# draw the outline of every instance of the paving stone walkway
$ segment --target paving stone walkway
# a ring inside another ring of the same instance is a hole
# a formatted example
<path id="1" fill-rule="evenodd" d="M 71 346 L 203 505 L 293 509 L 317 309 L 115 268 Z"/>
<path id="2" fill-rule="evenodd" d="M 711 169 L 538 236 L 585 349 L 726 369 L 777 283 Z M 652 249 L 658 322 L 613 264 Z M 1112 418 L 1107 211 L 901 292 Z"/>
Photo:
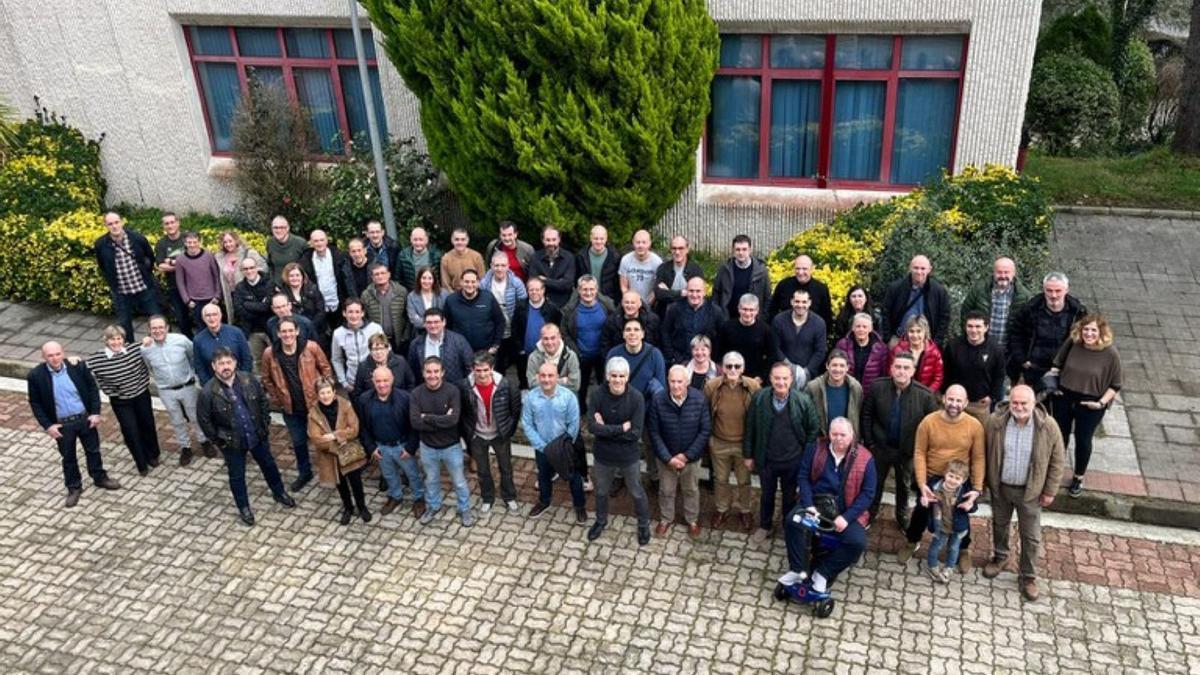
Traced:
<path id="1" fill-rule="evenodd" d="M 540 519 L 496 513 L 466 530 L 447 514 L 426 529 L 401 511 L 380 519 L 381 496 L 370 491 L 375 521 L 342 527 L 334 521 L 339 506 L 335 491 L 310 486 L 292 511 L 274 505 L 255 471 L 248 478 L 260 524 L 248 529 L 236 521 L 220 459 L 203 459 L 179 468 L 171 458 L 145 478 L 137 477 L 110 416 L 102 427 L 106 466 L 127 487 L 117 493 L 88 488 L 76 509 L 64 510 L 60 470 L 52 441 L 35 427 L 23 395 L 0 394 L 0 672 L 127 672 L 697 673 L 867 672 L 1200 673 L 1200 547 L 1049 528 L 1042 602 L 1021 603 L 1012 572 L 987 581 L 975 571 L 937 588 L 912 564 L 900 566 L 893 555 L 900 533 L 883 521 L 872 529 L 871 552 L 835 587 L 840 602 L 831 618 L 818 621 L 800 607 L 780 605 L 770 597 L 774 579 L 785 567 L 782 542 L 755 549 L 743 532 L 707 530 L 694 542 L 680 532 L 639 549 L 633 519 L 618 515 L 602 539 L 589 545 L 559 491 L 556 506 Z M 516 462 L 522 502 L 533 501 L 532 466 Z M 975 519 L 976 560 L 987 552 L 987 521 Z M 292 468 L 281 432 L 272 444 L 287 473 Z M 631 509 L 625 497 L 615 503 L 623 514 Z"/>

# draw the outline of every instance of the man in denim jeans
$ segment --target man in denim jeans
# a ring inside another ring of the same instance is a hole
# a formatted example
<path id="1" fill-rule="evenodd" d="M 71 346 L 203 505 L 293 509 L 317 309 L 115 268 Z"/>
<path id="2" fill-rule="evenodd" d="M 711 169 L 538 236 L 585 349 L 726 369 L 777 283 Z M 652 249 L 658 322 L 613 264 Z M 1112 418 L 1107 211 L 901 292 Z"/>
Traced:
<path id="1" fill-rule="evenodd" d="M 551 504 L 553 479 L 555 471 L 545 454 L 544 450 L 553 440 L 565 433 L 572 439 L 578 438 L 580 418 L 577 396 L 566 388 L 558 386 L 558 371 L 556 362 L 546 361 L 539 366 L 536 376 L 539 387 L 526 393 L 522 416 L 522 422 L 526 436 L 535 449 L 539 495 L 538 501 L 529 514 L 529 518 L 537 518 L 545 512 Z M 586 512 L 582 476 L 576 471 L 570 478 L 569 483 L 578 525 L 586 523 Z"/>
<path id="2" fill-rule="evenodd" d="M 404 485 L 400 478 L 402 472 L 407 477 L 414 501 L 412 508 L 414 517 L 421 517 L 426 511 L 424 484 L 416 455 L 418 441 L 409 423 L 410 400 L 409 393 L 395 386 L 395 380 L 391 370 L 385 366 L 377 366 L 372 375 L 373 390 L 362 393 L 358 400 L 360 415 L 360 439 L 365 449 L 378 461 L 387 486 L 388 497 L 380 513 L 386 517 L 404 500 Z"/>
<path id="3" fill-rule="evenodd" d="M 441 358 L 430 356 L 423 361 L 423 384 L 412 390 L 410 404 L 410 422 L 419 435 L 419 452 L 426 479 L 428 509 L 419 520 L 423 526 L 431 523 L 442 506 L 441 465 L 445 464 L 450 473 L 457 499 L 457 506 L 464 527 L 472 527 L 477 520 L 470 508 L 470 492 L 464 472 L 464 454 L 458 431 L 461 408 L 460 390 L 455 385 L 444 382 L 444 373 Z"/>

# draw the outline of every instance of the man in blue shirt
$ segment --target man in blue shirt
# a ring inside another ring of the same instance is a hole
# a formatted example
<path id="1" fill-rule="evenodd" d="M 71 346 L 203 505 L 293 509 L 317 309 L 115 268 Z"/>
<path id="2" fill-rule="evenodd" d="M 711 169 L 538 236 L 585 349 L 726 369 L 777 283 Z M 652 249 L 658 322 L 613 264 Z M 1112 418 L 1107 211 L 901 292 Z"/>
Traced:
<path id="1" fill-rule="evenodd" d="M 535 450 L 539 496 L 538 502 L 530 512 L 530 518 L 537 518 L 549 508 L 552 495 L 552 483 L 555 472 L 544 451 L 551 442 L 565 433 L 572 441 L 579 435 L 580 413 L 576 395 L 566 388 L 558 386 L 558 372 L 556 363 L 552 361 L 543 362 L 536 373 L 539 387 L 526 393 L 522 410 L 522 424 L 527 438 Z M 569 483 L 578 524 L 586 523 L 585 497 L 582 476 L 577 470 L 570 476 Z"/>
<path id="2" fill-rule="evenodd" d="M 238 371 L 250 373 L 253 367 L 253 358 L 246 338 L 240 329 L 222 323 L 221 308 L 217 305 L 209 304 L 204 307 L 201 314 L 205 329 L 198 332 L 193 340 L 193 350 L 195 371 L 202 387 L 213 377 L 212 360 L 218 349 L 225 348 L 232 352 L 235 357 Z"/>

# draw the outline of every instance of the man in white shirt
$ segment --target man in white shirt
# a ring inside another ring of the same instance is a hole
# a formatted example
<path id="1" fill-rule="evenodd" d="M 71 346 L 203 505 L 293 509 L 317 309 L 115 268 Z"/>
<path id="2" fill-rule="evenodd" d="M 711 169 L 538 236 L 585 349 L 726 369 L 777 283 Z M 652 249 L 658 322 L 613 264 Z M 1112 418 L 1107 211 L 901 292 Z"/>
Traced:
<path id="1" fill-rule="evenodd" d="M 189 422 L 202 446 L 204 455 L 210 458 L 218 456 L 216 450 L 197 423 L 196 405 L 199 392 L 196 375 L 192 365 L 194 357 L 192 341 L 179 333 L 169 333 L 166 319 L 161 314 L 149 317 L 149 336 L 143 339 L 141 354 L 154 381 L 161 400 L 166 410 L 180 449 L 180 466 L 187 466 L 193 458 L 192 444 L 189 432 Z"/>
<path id="2" fill-rule="evenodd" d="M 309 239 L 309 248 L 301 256 L 301 265 L 305 272 L 317 287 L 321 294 L 330 323 L 336 325 L 341 301 L 347 294 L 344 284 L 339 278 L 339 272 L 343 264 L 343 254 L 330 244 L 327 234 L 322 229 L 312 230 Z"/>

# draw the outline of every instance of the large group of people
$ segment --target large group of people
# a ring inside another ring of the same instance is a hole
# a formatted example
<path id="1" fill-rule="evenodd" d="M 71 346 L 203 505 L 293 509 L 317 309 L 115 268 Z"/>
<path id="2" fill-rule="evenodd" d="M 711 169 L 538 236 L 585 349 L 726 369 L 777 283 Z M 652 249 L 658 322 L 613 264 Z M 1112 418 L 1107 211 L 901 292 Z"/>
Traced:
<path id="1" fill-rule="evenodd" d="M 519 429 L 536 452 L 537 496 L 527 515 L 537 519 L 551 506 L 555 479 L 566 483 L 577 522 L 587 524 L 587 492 L 595 498 L 588 540 L 603 536 L 610 500 L 629 490 L 641 546 L 681 524 L 694 539 L 704 527 L 737 527 L 762 545 L 781 521 L 790 560 L 784 583 L 806 579 L 819 591 L 861 556 L 889 476 L 895 484 L 894 518 L 908 540 L 898 553 L 905 563 L 932 532 L 925 565 L 936 582 L 970 566 L 968 516 L 987 489 L 994 514 L 994 553 L 983 574 L 994 577 L 1006 565 L 1011 514 L 1018 516 L 1021 541 L 1020 590 L 1035 600 L 1040 512 L 1060 491 L 1066 440 L 1075 442 L 1071 496 L 1081 493 L 1096 428 L 1121 386 L 1121 366 L 1108 323 L 1070 295 L 1066 275 L 1051 272 L 1033 295 L 1006 257 L 966 295 L 961 334 L 951 339 L 950 301 L 927 256 L 917 255 L 878 303 L 858 285 L 836 306 L 807 254 L 794 260 L 794 275 L 773 286 L 748 236 L 738 235 L 709 288 L 684 236 L 671 237 L 666 259 L 653 252 L 650 232 L 635 233 L 630 252 L 620 256 L 601 224 L 591 228 L 587 249 L 572 254 L 555 227 L 544 227 L 538 249 L 521 239 L 515 223 L 504 221 L 481 255 L 464 229 L 454 229 L 444 254 L 416 227 L 403 248 L 374 220 L 340 252 L 321 229 L 300 239 L 283 216 L 273 219 L 265 253 L 249 249 L 234 232 L 221 235 L 215 255 L 171 213 L 162 216 L 163 237 L 153 246 L 109 212 L 95 254 L 113 295 L 118 322 L 103 332 L 104 348 L 81 361 L 65 358 L 62 345 L 50 341 L 28 379 L 33 413 L 61 450 L 67 507 L 76 506 L 83 488 L 74 446 L 83 444 L 89 476 L 100 488 L 121 488 L 104 470 L 99 449 L 99 391 L 106 393 L 138 472 L 145 477 L 162 461 L 148 389 L 152 380 L 170 419 L 180 465 L 222 454 L 240 520 L 255 524 L 245 480 L 246 455 L 258 464 L 275 500 L 287 508 L 314 478 L 341 495 L 340 523 L 372 519 L 361 476 L 372 463 L 379 467 L 385 518 L 406 502 L 423 525 L 435 521 L 444 506 L 442 469 L 449 474 L 457 517 L 469 528 L 499 502 L 508 513 L 520 513 L 511 448 Z M 287 486 L 269 448 L 270 409 L 281 411 L 295 462 L 295 478 Z M 813 565 L 807 530 L 798 525 L 805 512 L 825 518 L 842 546 Z M 707 462 L 716 498 L 711 520 L 701 524 L 700 478 Z M 135 314 L 149 314 L 149 335 L 138 341 L 132 332 Z M 155 269 L 163 276 L 170 312 L 160 311 Z M 751 473 L 761 482 L 758 505 L 752 504 Z M 469 475 L 474 473 L 479 493 L 473 508 Z"/>

